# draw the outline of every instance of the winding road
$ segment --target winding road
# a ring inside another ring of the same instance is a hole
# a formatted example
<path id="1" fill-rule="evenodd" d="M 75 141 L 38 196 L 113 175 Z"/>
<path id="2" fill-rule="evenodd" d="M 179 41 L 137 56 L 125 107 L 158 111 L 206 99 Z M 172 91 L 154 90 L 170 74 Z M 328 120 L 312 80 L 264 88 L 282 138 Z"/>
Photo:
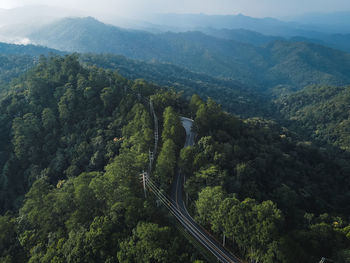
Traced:
<path id="1" fill-rule="evenodd" d="M 175 207 L 177 216 L 176 217 L 186 230 L 221 262 L 226 263 L 241 263 L 242 261 L 227 250 L 203 228 L 195 222 L 188 212 L 186 208 L 185 204 L 183 200 L 183 188 L 184 176 L 179 169 L 176 176 L 176 179 L 172 185 L 171 198 L 172 203 Z M 182 123 L 186 131 L 186 141 L 184 147 L 194 145 L 194 134 L 192 130 L 193 120 L 181 116 Z"/>

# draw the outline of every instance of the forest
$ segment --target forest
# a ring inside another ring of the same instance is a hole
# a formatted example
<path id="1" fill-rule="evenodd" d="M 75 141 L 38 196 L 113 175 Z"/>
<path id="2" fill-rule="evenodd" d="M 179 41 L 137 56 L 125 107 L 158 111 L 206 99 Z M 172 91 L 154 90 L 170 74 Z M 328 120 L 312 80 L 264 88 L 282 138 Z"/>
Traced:
<path id="1" fill-rule="evenodd" d="M 349 110 L 350 86 L 310 86 L 300 91 L 280 98 L 275 101 L 275 105 L 285 120 L 286 124 L 298 131 L 301 134 L 317 142 L 323 147 L 332 146 L 347 152 L 350 150 L 350 130 L 349 122 L 350 114 Z"/>
<path id="2" fill-rule="evenodd" d="M 0 256 L 1 262 L 189 262 L 201 257 L 169 223 L 166 215 L 158 211 L 151 200 L 144 200 L 138 175 L 148 163 L 148 151 L 153 139 L 152 123 L 148 111 L 148 106 L 140 101 L 138 93 L 143 97 L 155 96 L 154 101 L 155 108 L 160 112 L 166 111 L 165 107 L 180 105 L 179 96 L 172 92 L 141 81 L 130 81 L 113 72 L 95 68 L 82 68 L 75 55 L 63 58 L 53 57 L 49 59 L 41 58 L 40 64 L 18 80 L 10 89 L 7 95 L 1 99 L 1 149 L 5 149 L 1 156 L 1 181 Z M 168 123 L 166 115 L 163 123 Z M 170 124 L 167 129 L 174 130 Z"/>
<path id="3" fill-rule="evenodd" d="M 320 150 L 312 143 L 298 140 L 294 133 L 272 122 L 257 118 L 242 120 L 223 112 L 217 104 L 210 100 L 205 102 L 197 96 L 193 96 L 189 108 L 195 112 L 195 119 L 198 141 L 194 147 L 185 148 L 180 155 L 180 164 L 190 176 L 184 186 L 189 196 L 189 204 L 198 221 L 205 225 L 219 237 L 224 234 L 231 239 L 231 245 L 248 258 L 261 262 L 316 262 L 323 256 L 334 259 L 338 262 L 348 262 L 349 249 L 349 222 L 347 222 L 349 213 L 349 169 L 347 160 L 335 158 Z"/>
<path id="4" fill-rule="evenodd" d="M 55 8 L 47 1 L 36 0 L 44 6 L 33 6 L 23 1 L 1 1 L 0 9 L 0 263 L 76 263 L 80 262 L 131 263 L 295 263 L 350 263 L 350 42 L 349 3 L 338 0 L 299 4 L 292 1 L 269 6 L 269 1 L 210 1 L 186 1 L 180 4 L 175 1 L 137 1 L 137 6 L 129 1 L 57 1 Z M 159 14 L 145 14 L 152 10 L 160 10 Z M 302 15 L 301 9 L 316 13 Z"/>
<path id="5" fill-rule="evenodd" d="M 291 124 L 289 129 L 274 121 L 257 117 L 242 119 L 225 111 L 212 99 L 195 95 L 191 97 L 168 87 L 162 87 L 143 80 L 130 80 L 113 71 L 82 63 L 78 55 L 41 57 L 35 66 L 9 84 L 4 80 L 6 91 L 0 98 L 0 262 L 205 262 L 206 258 L 194 243 L 179 232 L 174 221 L 166 210 L 158 206 L 156 198 L 150 194 L 145 200 L 139 174 L 148 167 L 148 156 L 154 142 L 154 125 L 147 101 L 152 100 L 160 124 L 160 141 L 157 158 L 152 176 L 159 186 L 166 192 L 174 179 L 177 166 L 186 174 L 185 192 L 188 196 L 187 207 L 196 220 L 220 240 L 225 233 L 228 248 L 245 260 L 260 262 L 318 262 L 322 256 L 340 262 L 349 262 L 350 258 L 350 196 L 349 163 L 345 152 L 331 153 L 298 135 Z M 194 146 L 183 148 L 184 133 L 179 116 L 193 116 L 196 141 Z M 300 113 L 301 104 L 294 105 L 296 94 L 274 103 L 291 105 L 288 110 L 280 108 L 281 114 Z M 333 96 L 335 101 L 342 101 L 345 106 L 347 89 L 334 88 L 334 95 L 340 90 L 345 94 Z M 311 88 L 305 92 L 322 94 L 323 89 Z M 313 101 L 316 113 L 320 104 L 327 110 L 322 101 Z M 308 127 L 313 127 L 309 120 L 298 117 Z M 342 145 L 334 141 L 334 147 Z"/>

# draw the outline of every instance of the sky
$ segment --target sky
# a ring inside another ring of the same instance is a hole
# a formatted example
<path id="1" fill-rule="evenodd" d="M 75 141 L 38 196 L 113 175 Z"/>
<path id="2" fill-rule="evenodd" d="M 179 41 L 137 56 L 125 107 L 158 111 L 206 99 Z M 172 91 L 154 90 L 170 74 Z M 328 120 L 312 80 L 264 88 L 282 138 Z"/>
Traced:
<path id="1" fill-rule="evenodd" d="M 57 6 L 71 9 L 75 9 L 85 11 L 92 15 L 105 13 L 114 14 L 120 16 L 137 18 L 136 17 L 149 13 L 195 13 L 218 14 L 234 14 L 243 13 L 241 14 L 257 17 L 279 17 L 300 15 L 306 13 L 321 13 L 341 11 L 350 11 L 350 0 L 257 0 L 94 0 L 24 0 L 0 0 L 0 8 L 12 8 L 27 5 L 44 5 Z"/>

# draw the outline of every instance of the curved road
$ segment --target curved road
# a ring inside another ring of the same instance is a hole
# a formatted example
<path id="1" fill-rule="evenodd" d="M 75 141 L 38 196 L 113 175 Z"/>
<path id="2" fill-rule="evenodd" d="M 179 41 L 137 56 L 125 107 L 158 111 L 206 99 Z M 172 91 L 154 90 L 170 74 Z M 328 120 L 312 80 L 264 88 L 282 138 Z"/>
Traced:
<path id="1" fill-rule="evenodd" d="M 227 263 L 241 263 L 242 261 L 227 250 L 215 239 L 204 229 L 194 221 L 192 217 L 188 213 L 183 200 L 183 174 L 178 170 L 176 177 L 176 179 L 172 185 L 171 198 L 174 204 L 179 215 L 178 220 L 191 235 L 196 239 L 217 258 L 220 262 Z M 194 134 L 191 129 L 192 128 L 193 120 L 181 116 L 182 123 L 186 131 L 186 141 L 184 147 L 194 145 Z"/>

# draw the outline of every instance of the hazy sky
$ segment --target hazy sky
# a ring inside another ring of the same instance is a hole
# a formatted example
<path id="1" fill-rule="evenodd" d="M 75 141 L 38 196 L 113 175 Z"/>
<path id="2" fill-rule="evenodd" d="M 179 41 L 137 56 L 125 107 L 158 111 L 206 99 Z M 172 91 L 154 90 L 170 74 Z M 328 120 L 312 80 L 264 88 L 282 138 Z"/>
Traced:
<path id="1" fill-rule="evenodd" d="M 87 11 L 93 15 L 97 13 L 113 13 L 120 16 L 124 16 L 133 17 L 147 13 L 196 13 L 219 14 L 234 14 L 241 13 L 247 15 L 259 17 L 269 16 L 276 17 L 297 15 L 310 12 L 322 12 L 345 11 L 350 11 L 350 0 L 93 0 L 6 0 L 0 0 L 0 8 L 11 8 L 26 5 L 50 5 L 77 9 Z"/>

